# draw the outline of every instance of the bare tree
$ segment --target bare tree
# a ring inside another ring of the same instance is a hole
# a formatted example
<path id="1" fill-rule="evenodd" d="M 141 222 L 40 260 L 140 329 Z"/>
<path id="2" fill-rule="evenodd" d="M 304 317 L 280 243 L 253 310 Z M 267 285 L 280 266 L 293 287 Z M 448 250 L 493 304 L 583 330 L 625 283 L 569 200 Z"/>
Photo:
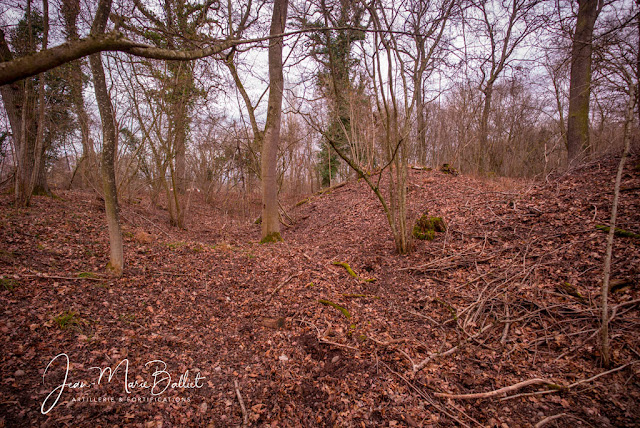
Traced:
<path id="1" fill-rule="evenodd" d="M 580 160 L 589 150 L 589 114 L 591 85 L 592 44 L 594 26 L 603 4 L 602 0 L 578 0 L 579 6 L 571 53 L 571 70 L 568 120 L 567 133 L 568 162 L 572 164 Z"/>
<path id="2" fill-rule="evenodd" d="M 474 7 L 481 15 L 480 21 L 481 25 L 480 36 L 488 42 L 487 52 L 480 59 L 481 82 L 479 86 L 484 98 L 480 120 L 478 156 L 479 168 L 484 171 L 493 169 L 489 136 L 489 117 L 491 112 L 494 87 L 498 79 L 511 61 L 515 50 L 521 46 L 527 37 L 537 29 L 540 23 L 534 13 L 539 0 L 510 0 L 506 5 L 502 2 L 495 2 L 483 0 L 474 3 Z"/>
<path id="3" fill-rule="evenodd" d="M 96 53 L 90 56 L 90 64 L 94 81 L 95 93 L 101 118 L 103 138 L 101 168 L 103 191 L 110 242 L 110 261 L 107 269 L 117 276 L 122 275 L 124 264 L 123 245 L 122 234 L 119 221 L 119 211 L 115 173 L 115 160 L 117 135 L 112 104 L 107 87 L 105 74 L 100 53 Z M 111 8 L 111 0 L 101 0 L 98 6 L 91 30 L 92 35 L 97 37 L 105 32 Z"/>

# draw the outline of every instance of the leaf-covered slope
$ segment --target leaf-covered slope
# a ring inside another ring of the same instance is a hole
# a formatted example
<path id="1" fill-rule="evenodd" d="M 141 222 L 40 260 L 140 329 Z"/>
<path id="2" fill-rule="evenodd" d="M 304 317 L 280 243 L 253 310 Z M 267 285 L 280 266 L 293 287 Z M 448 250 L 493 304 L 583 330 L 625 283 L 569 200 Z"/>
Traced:
<path id="1" fill-rule="evenodd" d="M 259 227 L 222 216 L 218 208 L 194 202 L 188 232 L 168 228 L 166 213 L 143 204 L 123 204 L 126 274 L 116 281 L 102 276 L 108 249 L 103 213 L 90 195 L 77 192 L 62 193 L 62 201 L 37 197 L 29 210 L 14 210 L 7 195 L 0 200 L 1 344 L 4 354 L 0 364 L 0 417 L 7 426 L 45 425 L 241 426 L 244 416 L 255 426 L 490 426 L 531 426 L 549 416 L 565 414 L 552 422 L 560 426 L 638 426 L 640 410 L 639 363 L 591 380 L 606 371 L 599 367 L 596 337 L 605 236 L 596 226 L 607 223 L 617 159 L 609 158 L 541 183 L 453 176 L 434 171 L 411 171 L 409 190 L 410 213 L 416 218 L 425 211 L 444 218 L 448 229 L 431 241 L 417 241 L 412 255 L 396 256 L 385 216 L 365 184 L 354 181 L 287 211 L 296 223 L 282 232 L 286 243 L 258 246 Z M 126 357 L 131 378 L 150 379 L 147 361 L 162 359 L 175 380 L 187 370 L 205 377 L 202 389 L 169 388 L 163 395 L 175 401 L 132 403 L 81 401 L 95 396 L 148 397 L 149 391 L 138 389 L 127 395 L 119 373 L 110 383 L 82 390 L 65 389 L 59 405 L 44 417 L 39 406 L 63 375 L 61 367 L 54 367 L 43 384 L 43 371 L 52 358 L 63 351 L 70 356 L 70 380 L 96 380 L 92 366 L 113 368 Z M 615 368 L 639 360 L 640 283 L 638 239 L 619 237 L 614 248 L 613 343 Z M 640 159 L 634 157 L 625 171 L 618 228 L 640 233 Z M 452 401 L 436 394 L 486 393 L 531 379 L 544 379 L 564 387 L 586 380 L 562 392 L 537 383 L 508 393 L 530 395 L 502 400 L 503 396 Z M 358 278 L 333 262 L 347 262 Z M 245 405 L 245 416 L 239 402 L 238 391 Z"/>

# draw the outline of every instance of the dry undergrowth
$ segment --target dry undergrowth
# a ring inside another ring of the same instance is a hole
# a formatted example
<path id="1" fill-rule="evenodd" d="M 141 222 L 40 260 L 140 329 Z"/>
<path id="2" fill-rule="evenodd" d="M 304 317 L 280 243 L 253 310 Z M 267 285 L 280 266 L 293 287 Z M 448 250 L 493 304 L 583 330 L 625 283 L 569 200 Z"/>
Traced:
<path id="1" fill-rule="evenodd" d="M 64 201 L 37 198 L 29 210 L 15 210 L 3 196 L 0 223 L 2 284 L 0 299 L 3 307 L 0 418 L 8 426 L 40 425 L 239 426 L 532 426 L 637 426 L 640 422 L 640 332 L 640 244 L 635 237 L 617 237 L 614 249 L 611 326 L 614 369 L 601 369 L 597 347 L 599 295 L 606 234 L 595 227 L 607 223 L 617 160 L 604 159 L 543 183 L 478 179 L 432 171 L 411 171 L 408 203 L 415 218 L 426 211 L 445 220 L 447 228 L 432 241 L 419 241 L 410 256 L 396 256 L 384 216 L 367 187 L 355 181 L 286 210 L 294 224 L 283 230 L 284 243 L 258 245 L 259 226 L 222 216 L 205 204 L 194 203 L 187 232 L 169 228 L 167 213 L 142 204 L 124 206 L 126 264 L 125 277 L 115 280 L 102 277 L 107 251 L 103 214 L 91 206 L 91 196 L 77 192 L 62 194 Z M 207 379 L 201 389 L 168 391 L 169 396 L 189 398 L 189 402 L 120 404 L 72 401 L 96 395 L 127 396 L 116 380 L 93 390 L 63 392 L 62 403 L 44 417 L 39 408 L 52 384 L 43 385 L 42 370 L 61 351 L 70 355 L 72 379 L 91 379 L 90 366 L 111 367 L 126 358 L 134 375 L 149 376 L 143 365 L 152 359 L 163 359 L 172 373 L 199 372 Z M 640 232 L 640 161 L 637 156 L 628 163 L 623 179 L 618 228 Z M 52 320 L 64 313 L 75 313 L 83 322 L 63 330 Z M 336 264 L 345 261 L 356 276 Z"/>

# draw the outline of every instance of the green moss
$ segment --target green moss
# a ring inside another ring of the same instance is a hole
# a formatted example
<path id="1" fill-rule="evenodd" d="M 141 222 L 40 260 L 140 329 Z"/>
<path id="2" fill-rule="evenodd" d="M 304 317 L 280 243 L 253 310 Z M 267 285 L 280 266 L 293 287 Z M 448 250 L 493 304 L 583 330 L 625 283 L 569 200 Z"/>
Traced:
<path id="1" fill-rule="evenodd" d="M 278 242 L 282 242 L 283 240 L 280 233 L 278 232 L 272 232 L 261 239 L 260 244 L 274 243 Z"/>
<path id="2" fill-rule="evenodd" d="M 350 312 L 345 308 L 337 304 L 332 302 L 325 299 L 319 299 L 318 302 L 324 305 L 333 307 L 338 310 L 348 319 L 351 317 Z"/>
<path id="3" fill-rule="evenodd" d="M 373 282 L 377 279 L 373 278 L 369 278 L 365 279 L 358 276 L 353 270 L 347 262 L 333 262 L 333 265 L 340 266 L 344 267 L 347 271 L 349 275 L 359 280 L 366 282 Z"/>
<path id="4" fill-rule="evenodd" d="M 456 176 L 460 173 L 456 170 L 456 169 L 452 167 L 447 163 L 446 163 L 441 166 L 440 171 L 446 174 L 450 174 Z"/>
<path id="5" fill-rule="evenodd" d="M 80 320 L 77 313 L 73 311 L 69 310 L 68 311 L 60 313 L 58 316 L 54 317 L 54 321 L 60 329 L 65 329 L 74 325 L 78 325 L 80 322 Z"/>
<path id="6" fill-rule="evenodd" d="M 178 241 L 179 242 L 174 242 L 166 243 L 167 247 L 173 250 L 188 245 L 186 242 Z"/>
<path id="7" fill-rule="evenodd" d="M 633 238 L 640 239 L 640 234 L 617 228 L 615 228 L 614 232 L 615 236 Z M 611 230 L 609 226 L 600 225 L 596 225 L 596 229 L 600 230 L 607 233 Z"/>
<path id="8" fill-rule="evenodd" d="M 442 218 L 433 216 L 431 217 L 425 214 L 418 220 L 417 225 L 424 230 L 432 230 L 436 232 L 442 232 L 446 231 L 446 226 Z"/>
<path id="9" fill-rule="evenodd" d="M 422 240 L 434 240 L 436 232 L 442 232 L 446 231 L 446 227 L 445 223 L 441 217 L 430 216 L 426 213 L 419 218 L 414 226 L 413 230 L 413 234 L 414 238 Z"/>
<path id="10" fill-rule="evenodd" d="M 32 195 L 35 196 L 46 196 L 53 197 L 53 194 L 49 191 L 46 189 L 39 186 L 36 186 L 33 191 Z"/>
<path id="11" fill-rule="evenodd" d="M 80 278 L 93 278 L 97 275 L 91 272 L 81 272 L 76 275 Z"/>
<path id="12" fill-rule="evenodd" d="M 17 283 L 16 279 L 11 278 L 1 277 L 0 280 L 0 285 L 6 290 L 10 292 L 13 292 Z"/>

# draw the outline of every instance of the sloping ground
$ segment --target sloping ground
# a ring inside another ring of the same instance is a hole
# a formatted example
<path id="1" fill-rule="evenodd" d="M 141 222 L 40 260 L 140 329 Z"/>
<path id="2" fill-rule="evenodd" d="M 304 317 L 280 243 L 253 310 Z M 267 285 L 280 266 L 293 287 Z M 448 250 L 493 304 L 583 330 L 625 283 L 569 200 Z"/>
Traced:
<path id="1" fill-rule="evenodd" d="M 219 218 L 209 206 L 194 204 L 188 232 L 166 228 L 166 214 L 137 204 L 123 206 L 127 267 L 124 277 L 116 280 L 100 277 L 108 251 L 103 214 L 89 194 L 63 192 L 61 201 L 37 197 L 29 210 L 15 210 L 6 196 L 0 200 L 1 345 L 4 353 L 0 365 L 0 426 L 237 426 L 243 424 L 269 426 L 530 426 L 555 415 L 545 426 L 640 426 L 640 364 L 630 364 L 640 359 L 640 239 L 616 237 L 612 277 L 616 282 L 611 298 L 614 372 L 601 368 L 597 348 L 599 290 L 602 274 L 606 235 L 595 227 L 608 222 L 617 159 L 605 159 L 542 184 L 452 176 L 437 172 L 412 171 L 408 194 L 412 216 L 428 211 L 445 219 L 449 228 L 433 241 L 418 241 L 412 255 L 396 256 L 385 218 L 375 198 L 363 183 L 353 182 L 290 210 L 295 225 L 284 231 L 285 244 L 257 245 L 260 227 Z M 618 227 L 640 234 L 640 159 L 634 156 L 625 171 Z M 485 393 L 538 378 L 554 384 L 535 383 L 503 393 L 470 399 L 442 397 L 437 394 Z M 51 391 L 44 410 L 54 403 L 66 371 L 62 356 L 47 366 L 61 352 L 70 359 L 67 383 L 56 406 L 44 416 L 40 408 Z M 125 360 L 110 382 L 106 376 L 98 386 L 98 368 L 113 368 Z M 360 279 L 354 278 L 334 262 L 348 262 Z"/>

